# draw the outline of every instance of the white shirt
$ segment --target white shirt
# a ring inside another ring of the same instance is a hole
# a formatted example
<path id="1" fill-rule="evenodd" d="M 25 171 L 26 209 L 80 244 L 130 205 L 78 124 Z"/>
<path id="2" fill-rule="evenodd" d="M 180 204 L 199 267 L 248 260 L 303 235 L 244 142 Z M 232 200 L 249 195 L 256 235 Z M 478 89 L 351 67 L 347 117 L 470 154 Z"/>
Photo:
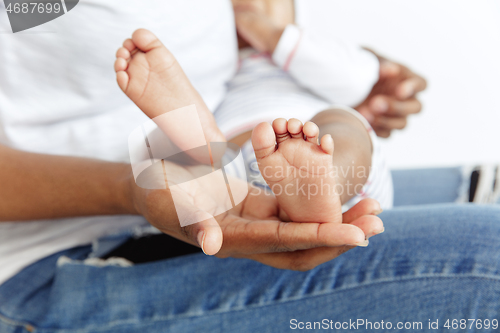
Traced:
<path id="1" fill-rule="evenodd" d="M 116 50 L 138 28 L 147 28 L 154 32 L 173 53 L 211 110 L 215 109 L 225 94 L 225 84 L 234 74 L 237 64 L 237 49 L 231 2 L 227 0 L 150 0 L 146 1 L 124 0 L 81 0 L 75 8 L 60 18 L 24 32 L 12 35 L 4 5 L 0 2 L 0 117 L 0 143 L 21 150 L 40 153 L 96 158 L 110 161 L 129 162 L 127 139 L 131 131 L 146 120 L 146 116 L 126 97 L 116 84 L 113 66 Z M 143 218 L 135 216 L 107 216 L 30 222 L 0 223 L 0 284 L 31 263 L 64 249 L 91 243 L 96 238 L 147 223 Z"/>

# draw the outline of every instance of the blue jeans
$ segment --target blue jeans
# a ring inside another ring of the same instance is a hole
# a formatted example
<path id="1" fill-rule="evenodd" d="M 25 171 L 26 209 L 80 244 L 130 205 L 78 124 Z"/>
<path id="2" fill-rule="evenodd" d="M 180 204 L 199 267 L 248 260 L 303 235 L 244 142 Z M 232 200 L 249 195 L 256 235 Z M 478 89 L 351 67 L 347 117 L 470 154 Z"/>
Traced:
<path id="1" fill-rule="evenodd" d="M 426 169 L 404 170 L 396 170 L 392 172 L 394 187 L 394 206 L 408 206 L 444 203 L 450 203 L 454 202 L 459 198 L 462 187 L 462 168 L 457 167 L 455 168 L 442 168 Z"/>
<path id="2" fill-rule="evenodd" d="M 499 327 L 500 299 L 500 206 L 442 204 L 397 207 L 382 214 L 387 232 L 371 239 L 368 248 L 356 248 L 308 272 L 298 272 L 275 269 L 250 260 L 238 259 L 221 259 L 196 254 L 128 267 L 110 266 L 99 267 L 81 262 L 92 252 L 90 246 L 71 249 L 44 259 L 28 267 L 0 287 L 0 332 L 223 332 L 283 332 L 308 327 L 336 331 L 358 330 L 363 331 L 429 331 L 429 324 L 441 331 L 452 331 L 466 320 L 466 328 L 472 324 L 469 319 L 482 320 L 473 322 L 473 330 L 487 332 Z M 399 177 L 395 176 L 396 195 L 409 198 L 417 193 L 406 187 L 400 194 Z M 62 255 L 72 259 L 56 265 Z M 440 186 L 451 191 L 451 182 Z M 408 171 L 407 176 L 412 179 L 412 172 Z"/>

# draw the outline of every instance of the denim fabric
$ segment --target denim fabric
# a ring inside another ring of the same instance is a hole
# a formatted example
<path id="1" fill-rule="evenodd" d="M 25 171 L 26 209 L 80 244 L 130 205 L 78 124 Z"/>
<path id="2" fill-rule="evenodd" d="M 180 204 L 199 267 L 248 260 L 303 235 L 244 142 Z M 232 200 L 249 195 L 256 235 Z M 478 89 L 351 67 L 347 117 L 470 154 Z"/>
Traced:
<path id="1" fill-rule="evenodd" d="M 395 332 L 397 323 L 422 323 L 422 329 L 411 328 L 409 332 L 428 331 L 429 320 L 434 323 L 438 320 L 438 332 L 453 331 L 444 327 L 447 320 L 460 319 L 500 320 L 500 206 L 440 204 L 399 207 L 382 213 L 386 232 L 371 239 L 368 248 L 356 248 L 308 272 L 298 272 L 276 269 L 245 259 L 220 259 L 197 254 L 127 267 L 124 263 L 85 261 L 94 252 L 90 245 L 64 251 L 33 264 L 0 286 L 0 332 L 59 332 L 287 332 L 300 323 L 315 322 L 333 325 L 332 331 L 354 331 L 352 324 L 359 319 L 372 324 L 391 322 L 392 329 L 377 329 L 361 325 L 359 331 Z M 349 329 L 335 329 L 335 323 L 349 323 Z M 493 331 L 482 328 L 480 332 Z"/>
<path id="2" fill-rule="evenodd" d="M 387 229 L 385 233 L 371 239 L 368 248 L 355 248 L 336 259 L 307 272 L 296 272 L 276 269 L 245 259 L 219 259 L 198 254 L 129 267 L 112 266 L 96 267 L 82 262 L 91 251 L 90 247 L 72 249 L 45 259 L 27 268 L 0 287 L 0 332 L 25 332 L 28 327 L 37 332 L 281 332 L 290 330 L 290 320 L 307 321 L 332 320 L 336 322 L 363 319 L 373 322 L 390 322 L 422 321 L 424 326 L 438 318 L 442 332 L 446 319 L 498 319 L 500 310 L 500 208 L 496 206 L 450 205 L 397 208 L 382 214 Z M 63 255 L 76 260 L 56 267 L 57 258 Z"/>
<path id="3" fill-rule="evenodd" d="M 462 172 L 462 168 L 457 167 L 455 168 L 437 168 L 421 169 L 399 170 L 393 170 L 392 174 L 394 186 L 394 206 L 420 205 L 455 202 L 459 198 L 463 180 Z"/>

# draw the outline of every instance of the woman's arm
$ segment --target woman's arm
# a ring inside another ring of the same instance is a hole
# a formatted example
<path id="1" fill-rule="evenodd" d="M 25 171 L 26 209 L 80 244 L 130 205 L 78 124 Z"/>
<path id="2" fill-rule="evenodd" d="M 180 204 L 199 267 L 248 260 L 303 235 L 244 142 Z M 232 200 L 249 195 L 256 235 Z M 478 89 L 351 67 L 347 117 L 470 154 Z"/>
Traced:
<path id="1" fill-rule="evenodd" d="M 126 164 L 113 163 L 89 159 L 37 154 L 19 151 L 0 145 L 0 221 L 20 221 L 55 218 L 97 215 L 124 214 L 135 214 L 130 196 L 130 166 Z"/>
<path id="2" fill-rule="evenodd" d="M 15 221 L 90 215 L 121 214 L 139 214 L 145 216 L 150 223 L 164 232 L 188 243 L 201 245 L 206 254 L 250 258 L 274 267 L 303 270 L 310 269 L 341 254 L 352 247 L 345 244 L 355 244 L 383 230 L 383 223 L 375 216 L 380 210 L 380 204 L 368 198 L 344 214 L 344 223 L 340 225 L 315 223 L 287 223 L 279 221 L 279 208 L 274 197 L 261 193 L 257 195 L 249 195 L 243 204 L 217 217 L 184 227 L 180 225 L 169 189 L 161 190 L 144 190 L 135 185 L 129 165 L 87 159 L 36 154 L 17 151 L 0 145 L 0 221 Z M 186 202 L 197 202 L 204 196 L 191 198 L 186 192 Z M 225 244 L 221 251 L 223 236 Z"/>

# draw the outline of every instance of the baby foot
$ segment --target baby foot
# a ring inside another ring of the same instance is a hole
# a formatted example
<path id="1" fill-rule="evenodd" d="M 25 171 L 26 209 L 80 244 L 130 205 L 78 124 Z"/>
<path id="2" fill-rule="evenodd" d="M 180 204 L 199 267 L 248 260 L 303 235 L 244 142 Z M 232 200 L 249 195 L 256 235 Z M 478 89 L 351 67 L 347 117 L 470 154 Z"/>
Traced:
<path id="1" fill-rule="evenodd" d="M 181 67 L 172 54 L 157 38 L 153 33 L 144 29 L 139 29 L 133 33 L 132 38 L 126 40 L 117 52 L 115 66 L 118 84 L 128 97 L 151 119 L 171 111 L 194 104 L 197 109 L 207 143 L 212 142 L 222 142 L 226 141 L 216 124 L 215 119 L 200 96 L 191 84 Z M 182 149 L 185 133 L 178 135 L 169 135 L 170 139 Z M 176 133 L 176 124 L 162 124 L 167 128 L 160 128 L 167 134 Z"/>
<path id="2" fill-rule="evenodd" d="M 280 205 L 293 222 L 329 222 L 342 223 L 341 201 L 336 189 L 336 184 L 333 169 L 333 160 L 334 142 L 330 135 L 323 136 L 318 146 L 319 128 L 314 123 L 308 122 L 304 125 L 297 119 L 286 120 L 281 118 L 274 121 L 272 126 L 268 123 L 261 123 L 252 131 L 252 142 L 261 174 L 275 194 Z"/>

